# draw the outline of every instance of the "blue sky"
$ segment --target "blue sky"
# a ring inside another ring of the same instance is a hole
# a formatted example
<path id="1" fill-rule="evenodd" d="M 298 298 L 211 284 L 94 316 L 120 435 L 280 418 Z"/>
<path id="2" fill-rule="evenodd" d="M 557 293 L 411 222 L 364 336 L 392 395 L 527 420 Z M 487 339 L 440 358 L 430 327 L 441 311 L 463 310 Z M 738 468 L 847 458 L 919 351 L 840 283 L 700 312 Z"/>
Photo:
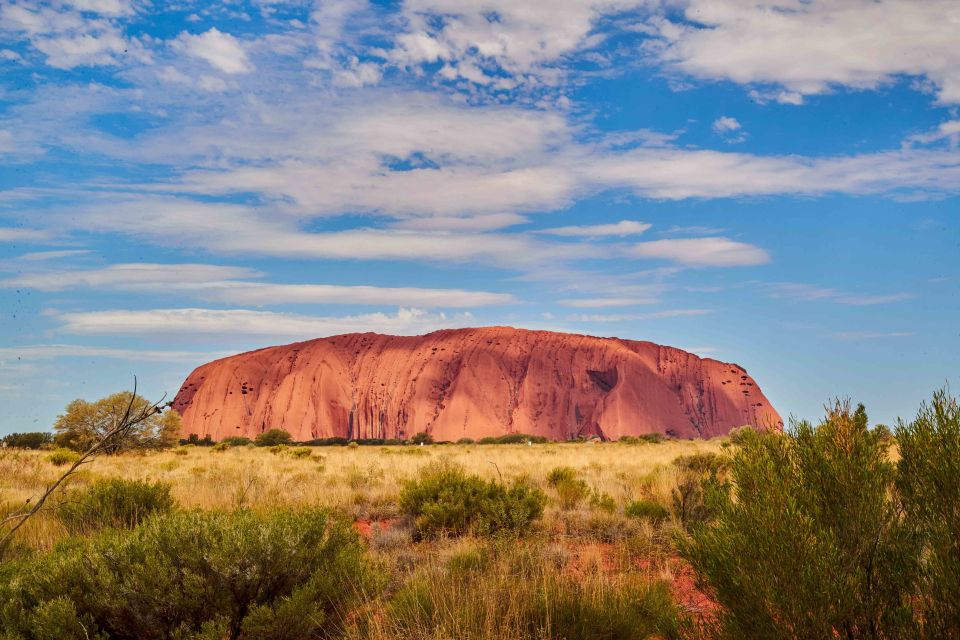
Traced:
<path id="1" fill-rule="evenodd" d="M 643 1 L 567 0 L 548 5 L 527 0 L 152 2 L 144 0 L 70 0 L 41 3 L 0 1 L 0 433 L 48 428 L 66 402 L 127 389 L 136 374 L 145 396 L 173 395 L 190 369 L 214 357 L 274 344 L 351 331 L 417 334 L 444 327 L 500 324 L 657 341 L 746 366 L 781 413 L 814 419 L 832 396 L 863 401 L 875 422 L 910 415 L 937 386 L 960 381 L 960 6 L 954 1 Z"/>

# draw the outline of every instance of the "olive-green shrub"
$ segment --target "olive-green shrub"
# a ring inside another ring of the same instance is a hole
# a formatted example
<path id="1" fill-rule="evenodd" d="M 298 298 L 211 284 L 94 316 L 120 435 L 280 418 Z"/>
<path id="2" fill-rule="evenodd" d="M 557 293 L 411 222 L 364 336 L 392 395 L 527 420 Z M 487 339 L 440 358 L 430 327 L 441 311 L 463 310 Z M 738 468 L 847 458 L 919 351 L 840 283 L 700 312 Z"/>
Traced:
<path id="1" fill-rule="evenodd" d="M 491 638 L 537 638 L 547 640 L 641 640 L 654 637 L 668 639 L 680 637 L 681 616 L 666 584 L 648 581 L 635 574 L 610 575 L 594 571 L 583 577 L 558 564 L 538 546 L 510 546 L 479 552 L 461 552 L 446 565 L 427 567 L 417 572 L 391 599 L 379 638 L 417 640 L 452 638 L 463 640 L 487 640 Z"/>
<path id="2" fill-rule="evenodd" d="M 720 638 L 797 639 L 843 637 L 851 640 L 912 637 L 910 591 L 916 553 L 892 495 L 896 473 L 884 441 L 868 429 L 866 411 L 837 402 L 817 428 L 803 421 L 785 435 L 744 432 L 731 464 L 732 489 L 718 481 L 705 483 L 706 503 L 715 518 L 694 527 L 690 538 L 680 540 L 681 554 L 689 560 L 722 608 L 718 616 Z"/>
<path id="3" fill-rule="evenodd" d="M 86 489 L 75 489 L 68 492 L 56 512 L 59 519 L 71 533 L 87 533 L 106 528 L 133 528 L 150 515 L 169 512 L 174 506 L 174 501 L 170 494 L 170 485 L 162 482 L 150 482 L 117 478 L 99 479 Z"/>
<path id="4" fill-rule="evenodd" d="M 562 510 L 569 510 L 574 508 L 584 499 L 590 495 L 590 489 L 586 482 L 578 477 L 577 470 L 566 466 L 553 468 L 547 475 L 547 480 L 556 492 L 559 505 Z"/>
<path id="5" fill-rule="evenodd" d="M 896 432 L 900 455 L 896 485 L 905 511 L 905 523 L 918 541 L 920 549 L 915 601 L 917 605 L 918 637 L 957 640 L 960 636 L 960 409 L 956 400 L 942 390 L 935 393 L 931 404 L 922 406 L 913 422 L 899 422 Z"/>
<path id="6" fill-rule="evenodd" d="M 292 640 L 334 637 L 361 594 L 374 592 L 378 581 L 368 565 L 359 538 L 349 523 L 335 518 L 323 509 L 262 513 L 181 511 L 150 518 L 133 530 L 110 530 L 96 536 L 62 542 L 54 551 L 0 567 L 0 626 L 7 638 L 30 639 L 135 638 L 145 640 L 188 639 L 255 639 Z"/>
<path id="7" fill-rule="evenodd" d="M 461 467 L 444 461 L 430 464 L 423 468 L 417 478 L 406 482 L 401 492 L 399 503 L 402 512 L 414 519 L 414 537 L 419 539 L 447 535 L 458 536 L 469 532 L 479 535 L 488 535 L 500 532 L 519 534 L 528 529 L 531 523 L 542 515 L 546 497 L 542 491 L 521 479 L 508 484 L 487 481 L 476 475 L 467 475 Z"/>

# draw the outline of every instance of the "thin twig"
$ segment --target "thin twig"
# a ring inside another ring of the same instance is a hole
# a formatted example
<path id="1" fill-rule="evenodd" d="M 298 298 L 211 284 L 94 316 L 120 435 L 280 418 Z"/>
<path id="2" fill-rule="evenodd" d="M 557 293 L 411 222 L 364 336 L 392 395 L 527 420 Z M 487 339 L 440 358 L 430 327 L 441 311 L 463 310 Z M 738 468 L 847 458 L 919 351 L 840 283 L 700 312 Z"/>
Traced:
<path id="1" fill-rule="evenodd" d="M 0 558 L 4 554 L 14 535 L 29 519 L 43 508 L 44 504 L 58 488 L 84 464 L 91 461 L 97 455 L 113 445 L 113 441 L 117 440 L 131 431 L 134 427 L 156 414 L 162 412 L 161 405 L 166 396 L 159 401 L 140 410 L 136 414 L 132 414 L 134 404 L 136 399 L 137 381 L 134 376 L 134 384 L 130 399 L 122 418 L 113 427 L 91 446 L 55 481 L 49 485 L 29 510 L 6 517 L 0 525 L 19 519 L 0 539 Z"/>

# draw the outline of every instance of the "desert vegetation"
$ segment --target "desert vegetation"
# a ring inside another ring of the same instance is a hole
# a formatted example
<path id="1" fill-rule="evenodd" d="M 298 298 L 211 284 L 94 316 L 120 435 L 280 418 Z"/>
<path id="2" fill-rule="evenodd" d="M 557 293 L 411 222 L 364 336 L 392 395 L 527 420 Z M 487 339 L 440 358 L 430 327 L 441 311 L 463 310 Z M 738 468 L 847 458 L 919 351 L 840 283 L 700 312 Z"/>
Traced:
<path id="1" fill-rule="evenodd" d="M 794 422 L 784 435 L 739 429 L 729 437 L 699 442 L 635 437 L 618 442 L 458 444 L 387 444 L 309 446 L 274 432 L 254 443 L 240 437 L 202 447 L 202 439 L 166 448 L 137 429 L 138 446 L 109 447 L 90 464 L 79 466 L 15 534 L 0 560 L 0 639 L 49 638 L 347 638 L 351 640 L 527 639 L 756 638 L 960 638 L 960 411 L 954 398 L 941 390 L 914 417 L 886 430 L 870 428 L 865 409 L 838 401 L 817 424 Z M 82 454 L 29 438 L 0 450 L 0 521 L 44 494 Z"/>

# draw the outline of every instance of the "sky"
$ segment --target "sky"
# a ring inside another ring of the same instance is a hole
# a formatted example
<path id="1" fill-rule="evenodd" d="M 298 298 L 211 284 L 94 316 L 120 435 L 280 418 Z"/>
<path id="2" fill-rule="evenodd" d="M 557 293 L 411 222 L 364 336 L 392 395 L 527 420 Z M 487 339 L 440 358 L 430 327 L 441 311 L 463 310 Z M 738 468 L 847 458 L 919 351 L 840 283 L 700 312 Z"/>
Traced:
<path id="1" fill-rule="evenodd" d="M 505 325 L 655 341 L 746 367 L 782 415 L 816 419 L 835 396 L 864 403 L 874 423 L 912 416 L 937 387 L 960 384 L 960 8 L 956 0 L 557 0 L 245 1 L 73 0 L 0 2 L 0 433 L 48 429 L 68 401 L 93 399 L 132 387 L 153 400 L 172 396 L 194 366 L 249 349 L 354 331 L 418 334 L 449 327 Z"/>

